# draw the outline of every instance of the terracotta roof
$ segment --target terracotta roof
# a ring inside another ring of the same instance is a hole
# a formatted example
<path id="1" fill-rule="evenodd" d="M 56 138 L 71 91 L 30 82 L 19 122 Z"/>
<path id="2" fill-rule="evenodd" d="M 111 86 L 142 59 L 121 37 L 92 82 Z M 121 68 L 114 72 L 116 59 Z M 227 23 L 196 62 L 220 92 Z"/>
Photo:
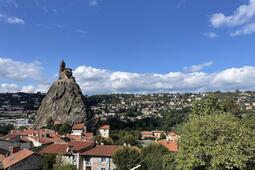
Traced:
<path id="1" fill-rule="evenodd" d="M 172 136 L 176 136 L 177 134 L 174 132 L 169 132 L 168 135 Z"/>
<path id="2" fill-rule="evenodd" d="M 68 145 L 71 149 L 75 151 L 79 151 L 85 148 L 92 148 L 90 147 L 94 146 L 94 142 L 79 141 L 72 141 L 68 143 Z"/>
<path id="3" fill-rule="evenodd" d="M 83 130 L 85 126 L 84 123 L 79 123 L 74 125 L 73 125 L 72 129 L 75 130 Z"/>
<path id="4" fill-rule="evenodd" d="M 95 156 L 103 156 L 110 157 L 118 150 L 119 146 L 115 145 L 97 145 L 97 146 L 91 149 L 81 153 L 80 155 Z"/>
<path id="5" fill-rule="evenodd" d="M 54 141 L 48 138 L 41 137 L 37 138 L 39 137 L 29 137 L 35 140 L 36 141 L 37 141 L 43 145 L 54 143 Z M 30 139 L 28 138 L 27 138 L 28 140 Z"/>
<path id="6" fill-rule="evenodd" d="M 89 132 L 82 134 L 84 135 L 86 140 L 93 141 L 93 137 L 94 137 L 93 133 Z"/>
<path id="7" fill-rule="evenodd" d="M 0 138 L 7 140 L 15 140 L 19 139 L 20 135 L 18 134 L 8 134 Z"/>
<path id="8" fill-rule="evenodd" d="M 48 146 L 43 149 L 42 149 L 40 153 L 55 154 L 70 154 L 70 152 L 71 150 L 76 152 L 80 151 L 84 149 L 88 149 L 93 147 L 94 146 L 94 142 L 77 141 L 72 141 L 68 143 L 56 144 L 52 144 Z M 69 148 L 69 151 L 67 151 L 67 148 Z"/>
<path id="9" fill-rule="evenodd" d="M 61 144 L 52 144 L 44 148 L 40 151 L 40 153 L 53 154 L 67 154 L 66 150 L 67 148 L 67 144 L 63 143 Z"/>
<path id="10" fill-rule="evenodd" d="M 142 131 L 141 133 L 144 135 L 153 135 L 153 132 L 149 131 Z"/>
<path id="11" fill-rule="evenodd" d="M 24 149 L 11 155 L 3 159 L 2 162 L 4 168 L 7 168 L 21 161 L 34 154 L 37 154 L 29 150 L 25 149 Z"/>
<path id="12" fill-rule="evenodd" d="M 178 150 L 178 145 L 176 141 L 167 141 L 163 140 L 165 141 L 161 140 L 157 142 L 166 148 L 171 152 L 177 152 Z"/>
<path id="13" fill-rule="evenodd" d="M 0 163 L 5 157 L 5 155 L 1 154 L 0 155 Z"/>
<path id="14" fill-rule="evenodd" d="M 99 128 L 101 129 L 110 129 L 110 125 L 104 125 Z"/>

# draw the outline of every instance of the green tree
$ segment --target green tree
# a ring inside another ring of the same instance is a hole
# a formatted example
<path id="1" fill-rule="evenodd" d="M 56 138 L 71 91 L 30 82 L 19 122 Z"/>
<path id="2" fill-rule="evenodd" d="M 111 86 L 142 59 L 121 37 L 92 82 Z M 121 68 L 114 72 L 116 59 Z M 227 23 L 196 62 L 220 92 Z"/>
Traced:
<path id="1" fill-rule="evenodd" d="M 163 157 L 163 170 L 176 170 L 177 166 L 176 158 L 176 154 L 174 153 L 170 153 L 166 155 Z"/>
<path id="2" fill-rule="evenodd" d="M 163 166 L 164 156 L 170 153 L 165 147 L 159 144 L 151 144 L 143 148 L 142 149 L 142 168 L 148 170 L 156 170 L 163 169 Z"/>
<path id="3" fill-rule="evenodd" d="M 191 117 L 192 116 L 198 116 L 214 114 L 224 113 L 225 112 L 223 104 L 221 103 L 217 97 L 213 95 L 209 95 L 206 99 L 201 100 L 197 100 L 192 103 Z"/>
<path id="4" fill-rule="evenodd" d="M 240 120 L 236 117 L 232 115 L 227 113 L 221 114 L 214 114 L 191 118 L 188 122 L 184 123 L 180 130 L 181 138 L 179 142 L 179 150 L 177 156 L 177 161 L 179 169 L 211 169 L 215 170 L 222 169 L 248 169 L 254 165 L 255 159 L 255 132 L 251 129 L 242 124 Z"/>
<path id="5" fill-rule="evenodd" d="M 113 159 L 113 163 L 117 166 L 118 170 L 129 170 L 134 167 L 140 164 L 141 158 L 141 153 L 139 149 L 135 147 L 123 146 L 125 147 L 123 147 L 116 151 L 112 158 Z"/>
<path id="6" fill-rule="evenodd" d="M 54 166 L 54 165 L 56 162 L 56 155 L 52 154 L 47 154 L 43 156 L 41 163 L 42 170 L 52 170 Z"/>
<path id="7" fill-rule="evenodd" d="M 7 135 L 9 132 L 10 131 L 14 129 L 14 126 L 10 124 L 4 125 L 6 124 L 0 124 L 0 135 Z"/>
<path id="8" fill-rule="evenodd" d="M 161 126 L 162 129 L 166 131 L 170 131 L 176 128 L 177 125 L 182 123 L 182 122 L 186 120 L 188 113 L 190 110 L 187 108 L 179 110 L 174 110 L 172 109 L 162 113 Z"/>
<path id="9" fill-rule="evenodd" d="M 246 114 L 246 110 L 240 108 L 242 107 L 232 98 L 228 96 L 224 98 L 222 102 L 223 107 L 225 112 L 228 112 L 240 118 L 242 118 L 242 116 Z"/>
<path id="10" fill-rule="evenodd" d="M 166 137 L 165 133 L 162 132 L 160 135 L 160 140 L 165 139 L 166 139 Z"/>

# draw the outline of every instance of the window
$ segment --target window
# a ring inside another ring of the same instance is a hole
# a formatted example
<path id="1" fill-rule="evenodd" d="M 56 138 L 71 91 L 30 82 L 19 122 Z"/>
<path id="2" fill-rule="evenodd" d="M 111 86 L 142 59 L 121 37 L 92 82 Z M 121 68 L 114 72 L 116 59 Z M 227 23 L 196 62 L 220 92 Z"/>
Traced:
<path id="1" fill-rule="evenodd" d="M 91 158 L 87 157 L 86 159 L 85 157 L 86 164 L 89 165 L 91 164 Z"/>
<path id="2" fill-rule="evenodd" d="M 106 158 L 104 157 L 102 157 L 101 160 L 101 162 L 106 162 Z"/>
<path id="3" fill-rule="evenodd" d="M 101 168 L 101 170 L 106 170 L 106 168 Z"/>

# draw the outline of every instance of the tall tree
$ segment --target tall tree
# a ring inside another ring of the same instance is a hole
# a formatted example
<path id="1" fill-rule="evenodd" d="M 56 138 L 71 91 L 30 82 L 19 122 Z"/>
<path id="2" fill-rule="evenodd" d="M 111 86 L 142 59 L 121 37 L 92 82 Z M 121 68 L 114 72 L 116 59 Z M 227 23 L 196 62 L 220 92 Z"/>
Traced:
<path id="1" fill-rule="evenodd" d="M 180 130 L 182 136 L 179 142 L 179 151 L 177 157 L 178 167 L 181 169 L 216 169 L 214 170 L 223 169 L 248 169 L 254 165 L 255 161 L 255 134 L 254 130 L 242 124 L 240 120 L 236 117 L 232 115 L 227 113 L 221 114 L 213 114 L 196 117 L 191 118 L 188 122 L 184 123 Z"/>
<path id="2" fill-rule="evenodd" d="M 159 144 L 151 144 L 143 148 L 142 149 L 142 168 L 148 170 L 156 170 L 163 169 L 163 166 L 164 156 L 170 153 L 165 147 Z"/>
<path id="3" fill-rule="evenodd" d="M 117 151 L 116 152 L 113 156 L 113 162 L 117 167 L 120 170 L 129 170 L 134 167 L 140 164 L 141 158 L 141 153 L 139 149 L 135 147 L 132 147 L 127 146 L 123 147 Z"/>
<path id="4" fill-rule="evenodd" d="M 208 115 L 212 114 L 223 113 L 225 112 L 224 107 L 217 97 L 213 95 L 209 95 L 206 99 L 201 100 L 197 100 L 193 102 L 192 107 L 191 116 L 199 116 Z"/>

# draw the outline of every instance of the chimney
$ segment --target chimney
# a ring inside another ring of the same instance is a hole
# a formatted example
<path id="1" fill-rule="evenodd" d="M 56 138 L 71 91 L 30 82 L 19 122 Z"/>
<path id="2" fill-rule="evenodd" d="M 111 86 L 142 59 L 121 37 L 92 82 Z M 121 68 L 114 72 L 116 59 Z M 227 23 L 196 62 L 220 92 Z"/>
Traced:
<path id="1" fill-rule="evenodd" d="M 12 144 L 9 148 L 9 154 L 12 155 L 14 150 L 13 151 L 13 147 Z"/>
<path id="2" fill-rule="evenodd" d="M 69 152 L 70 151 L 70 147 L 68 146 L 67 145 L 66 152 Z"/>

